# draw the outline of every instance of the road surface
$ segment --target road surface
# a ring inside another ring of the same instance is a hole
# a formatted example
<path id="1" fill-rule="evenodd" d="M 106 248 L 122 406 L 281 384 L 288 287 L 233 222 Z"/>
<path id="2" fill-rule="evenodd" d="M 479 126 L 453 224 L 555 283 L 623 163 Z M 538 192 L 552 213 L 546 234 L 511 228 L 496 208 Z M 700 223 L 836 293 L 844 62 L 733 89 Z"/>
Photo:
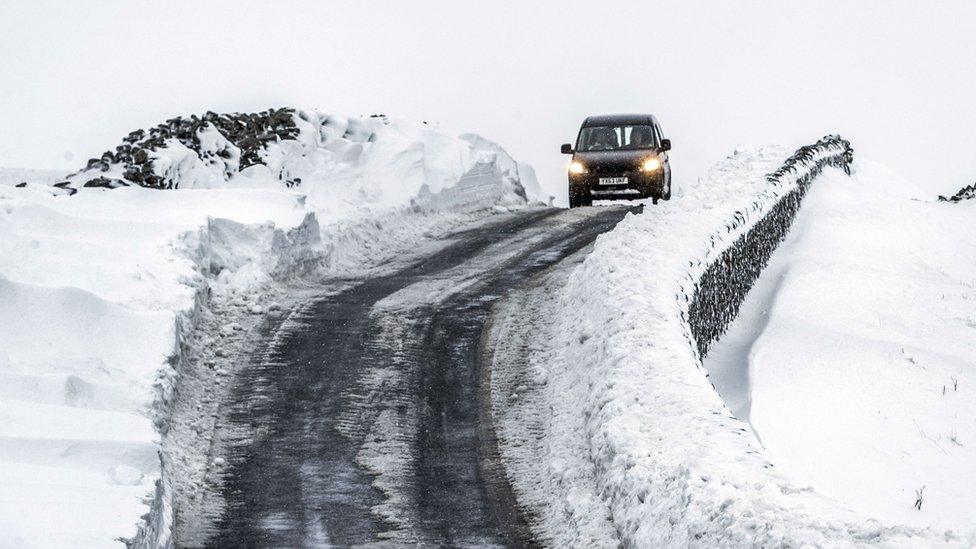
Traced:
<path id="1" fill-rule="evenodd" d="M 455 235 L 443 249 L 394 274 L 348 283 L 341 290 L 306 304 L 269 337 L 261 359 L 246 367 L 234 386 L 230 429 L 250 433 L 231 453 L 222 491 L 225 510 L 207 544 L 213 547 L 295 547 L 334 546 L 533 547 L 530 519 L 516 504 L 499 459 L 479 360 L 483 329 L 494 300 L 609 231 L 631 208 L 618 207 L 536 210 L 508 216 L 502 221 Z"/>

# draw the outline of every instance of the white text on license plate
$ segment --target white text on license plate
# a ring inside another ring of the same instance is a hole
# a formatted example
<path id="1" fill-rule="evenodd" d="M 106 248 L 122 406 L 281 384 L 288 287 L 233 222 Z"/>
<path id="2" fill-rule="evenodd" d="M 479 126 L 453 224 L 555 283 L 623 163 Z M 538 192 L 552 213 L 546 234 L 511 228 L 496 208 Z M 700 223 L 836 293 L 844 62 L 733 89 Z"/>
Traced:
<path id="1" fill-rule="evenodd" d="M 598 179 L 600 185 L 620 185 L 628 183 L 628 177 L 602 177 Z"/>

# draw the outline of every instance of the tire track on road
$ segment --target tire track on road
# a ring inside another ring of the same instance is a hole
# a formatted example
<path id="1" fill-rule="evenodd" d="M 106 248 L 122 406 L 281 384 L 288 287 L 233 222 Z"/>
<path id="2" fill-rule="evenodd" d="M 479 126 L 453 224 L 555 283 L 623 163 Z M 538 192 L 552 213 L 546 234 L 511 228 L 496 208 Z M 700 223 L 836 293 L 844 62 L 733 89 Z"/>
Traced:
<path id="1" fill-rule="evenodd" d="M 399 273 L 372 279 L 308 305 L 290 332 L 273 338 L 279 345 L 267 359 L 248 368 L 234 386 L 230 429 L 246 433 L 233 448 L 223 485 L 225 512 L 208 546 L 299 547 L 327 543 L 339 546 L 381 543 L 445 546 L 532 546 L 532 536 L 502 472 L 492 430 L 480 424 L 479 393 L 479 340 L 493 302 L 505 292 L 610 230 L 630 209 L 620 207 L 526 212 L 498 224 L 456 235 L 456 243 Z"/>

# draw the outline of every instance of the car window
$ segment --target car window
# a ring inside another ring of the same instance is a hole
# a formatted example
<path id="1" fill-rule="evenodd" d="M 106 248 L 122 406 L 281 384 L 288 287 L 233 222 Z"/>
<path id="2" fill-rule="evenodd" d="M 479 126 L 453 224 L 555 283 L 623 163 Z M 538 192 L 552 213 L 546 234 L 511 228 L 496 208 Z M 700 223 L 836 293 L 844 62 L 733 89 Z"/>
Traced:
<path id="1" fill-rule="evenodd" d="M 652 125 L 638 125 L 627 128 L 629 137 L 626 148 L 631 149 L 651 149 L 659 146 L 659 142 L 655 133 Z"/>
<path id="2" fill-rule="evenodd" d="M 620 128 L 609 126 L 584 127 L 581 131 L 577 149 L 583 151 L 596 151 L 615 150 L 620 147 Z"/>
<path id="3" fill-rule="evenodd" d="M 581 130 L 579 140 L 577 144 L 577 150 L 584 151 L 628 150 L 650 149 L 659 147 L 659 139 L 652 125 L 621 125 L 619 126 L 600 126 L 586 127 Z"/>

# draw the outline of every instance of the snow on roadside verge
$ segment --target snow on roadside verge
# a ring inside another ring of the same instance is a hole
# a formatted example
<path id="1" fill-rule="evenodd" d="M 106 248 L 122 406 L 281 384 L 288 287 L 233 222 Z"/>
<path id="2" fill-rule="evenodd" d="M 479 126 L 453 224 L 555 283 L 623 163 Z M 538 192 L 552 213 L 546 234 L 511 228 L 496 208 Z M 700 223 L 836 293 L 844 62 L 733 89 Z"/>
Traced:
<path id="1" fill-rule="evenodd" d="M 179 190 L 81 188 L 72 196 L 41 181 L 16 188 L 21 171 L 0 187 L 0 289 L 4 299 L 0 311 L 0 440 L 0 539 L 30 546 L 106 547 L 115 540 L 136 538 L 140 517 L 149 511 L 148 499 L 154 500 L 154 510 L 134 544 L 142 546 L 169 546 L 173 510 L 165 482 L 159 484 L 158 438 L 168 427 L 168 407 L 180 378 L 186 339 L 213 300 L 243 302 L 261 307 L 263 293 L 282 281 L 354 274 L 397 256 L 421 241 L 440 235 L 462 224 L 527 202 L 513 161 L 500 149 L 443 134 L 425 125 L 385 118 L 366 121 L 306 112 L 296 116 L 300 139 L 270 143 L 263 151 L 265 162 L 242 170 L 216 169 L 198 153 L 174 142 L 153 153 L 168 160 L 157 165 L 168 177 L 183 178 Z M 214 135 L 203 135 L 202 146 L 228 147 Z M 287 189 L 280 176 L 285 172 L 302 182 Z"/>
<path id="2" fill-rule="evenodd" d="M 583 436 L 584 420 L 577 407 L 586 388 L 565 372 L 565 361 L 560 360 L 559 349 L 553 343 L 552 320 L 560 313 L 558 297 L 572 271 L 591 250 L 586 247 L 500 299 L 494 306 L 482 340 L 482 348 L 490 389 L 492 423 L 506 474 L 520 508 L 540 544 L 549 547 L 619 547 L 619 538 L 614 530 L 609 507 L 596 492 L 594 463 L 588 459 L 587 442 Z"/>
<path id="3" fill-rule="evenodd" d="M 548 336 L 557 352 L 546 376 L 571 376 L 573 386 L 584 388 L 575 401 L 585 420 L 580 437 L 588 443 L 589 458 L 595 465 L 594 488 L 606 503 L 623 547 L 856 545 L 874 543 L 906 544 L 944 542 L 963 545 L 953 534 L 883 525 L 847 510 L 835 502 L 786 480 L 771 466 L 748 426 L 735 418 L 709 384 L 688 321 L 689 305 L 706 270 L 796 187 L 796 180 L 809 172 L 808 162 L 772 183 L 765 178 L 787 155 L 782 149 L 742 149 L 710 170 L 699 182 L 662 207 L 646 209 L 644 214 L 626 217 L 614 231 L 598 238 L 592 253 L 572 275 L 560 297 L 560 311 Z"/>

